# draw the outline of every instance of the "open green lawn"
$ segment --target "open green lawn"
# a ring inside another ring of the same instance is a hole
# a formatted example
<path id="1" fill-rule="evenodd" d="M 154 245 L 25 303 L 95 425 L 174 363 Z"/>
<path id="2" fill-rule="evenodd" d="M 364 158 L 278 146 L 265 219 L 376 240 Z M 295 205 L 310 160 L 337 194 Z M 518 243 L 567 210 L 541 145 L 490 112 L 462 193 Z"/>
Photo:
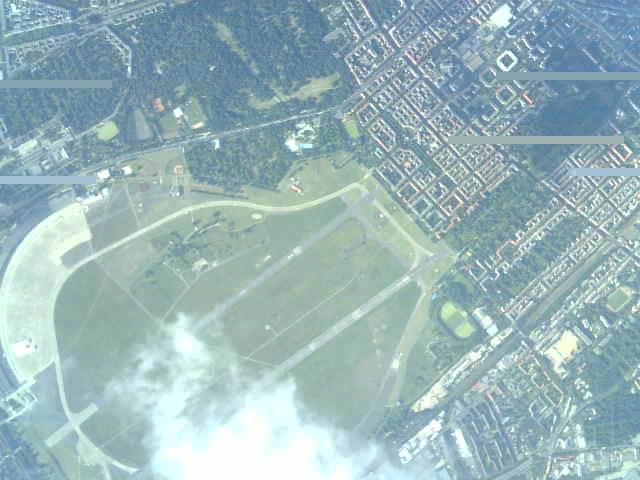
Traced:
<path id="1" fill-rule="evenodd" d="M 308 343 L 309 339 L 318 336 L 338 320 L 348 315 L 359 306 L 402 275 L 405 270 L 392 255 L 374 241 L 365 237 L 362 225 L 355 220 L 349 220 L 324 240 L 296 259 L 284 270 L 274 276 L 253 292 L 251 296 L 236 305 L 225 318 L 225 329 L 240 353 L 273 365 L 284 360 Z M 267 324 L 272 330 L 265 330 Z"/>
<path id="2" fill-rule="evenodd" d="M 140 156 L 126 164 L 131 165 L 135 173 L 148 177 L 164 175 L 173 176 L 175 165 L 183 165 L 186 170 L 186 163 L 183 152 L 180 148 L 170 148 L 156 152 Z"/>
<path id="3" fill-rule="evenodd" d="M 101 125 L 97 129 L 96 134 L 98 139 L 102 141 L 108 141 L 110 140 L 119 134 L 119 129 L 115 122 L 111 121 L 107 121 L 107 122 Z"/>
<path id="4" fill-rule="evenodd" d="M 154 328 L 157 322 L 144 313 L 132 298 L 103 273 L 98 264 L 92 262 L 79 269 L 65 284 L 58 298 L 55 312 L 57 337 L 63 368 L 67 398 L 72 411 L 79 412 L 93 401 L 100 404 L 100 410 L 82 426 L 84 432 L 97 442 L 102 443 L 137 421 L 133 413 L 103 400 L 105 387 L 114 374 L 128 372 L 139 344 Z M 122 443 L 131 437 L 123 434 Z"/>
<path id="5" fill-rule="evenodd" d="M 289 95 L 286 95 L 274 86 L 274 89 L 279 95 L 266 100 L 261 100 L 254 97 L 250 97 L 249 104 L 252 108 L 260 110 L 270 108 L 279 103 L 295 99 L 304 100 L 310 98 L 315 98 L 319 97 L 324 93 L 334 88 L 340 77 L 338 73 L 323 77 L 313 78 L 303 85 L 297 90 Z"/>
<path id="6" fill-rule="evenodd" d="M 351 429 L 359 422 L 374 403 L 379 400 L 376 396 L 381 386 L 381 381 L 391 364 L 394 351 L 420 294 L 420 290 L 415 283 L 406 286 L 375 310 L 340 334 L 336 339 L 317 351 L 294 369 L 293 373 L 299 393 L 306 406 L 326 421 L 332 422 L 345 429 Z"/>
<path id="7" fill-rule="evenodd" d="M 244 190 L 251 201 L 276 205 L 288 205 L 310 201 L 339 190 L 341 188 L 358 181 L 364 176 L 365 171 L 350 152 L 337 152 L 333 154 L 306 158 L 296 161 L 290 172 L 285 177 L 280 184 L 278 193 L 261 189 L 249 187 Z M 290 189 L 292 175 L 296 177 L 299 185 L 304 191 L 302 196 Z"/>
<path id="8" fill-rule="evenodd" d="M 629 291 L 628 287 L 620 287 L 610 294 L 607 300 L 607 305 L 610 310 L 617 312 L 621 310 L 631 301 L 632 297 Z"/>
<path id="9" fill-rule="evenodd" d="M 168 111 L 161 116 L 159 120 L 159 124 L 161 129 L 163 138 L 172 138 L 177 136 L 179 128 L 178 120 L 175 116 L 172 111 Z"/>
<path id="10" fill-rule="evenodd" d="M 126 186 L 119 184 L 110 189 L 109 197 L 99 204 L 91 207 L 87 215 L 87 219 L 90 225 L 92 236 L 92 245 L 96 251 L 101 249 L 133 233 L 137 228 L 136 216 L 130 207 L 130 203 L 125 190 Z"/>
<path id="11" fill-rule="evenodd" d="M 467 312 L 454 302 L 448 301 L 442 305 L 440 315 L 445 324 L 458 338 L 463 339 L 469 338 L 477 330 L 471 321 Z"/>
<path id="12" fill-rule="evenodd" d="M 212 250 L 226 253 L 219 266 L 186 282 L 159 261 L 158 251 L 167 246 L 166 236 L 174 230 L 185 235 L 192 231 L 191 217 L 181 218 L 153 230 L 78 270 L 63 286 L 55 308 L 56 328 L 69 404 L 73 411 L 80 411 L 93 401 L 99 405 L 99 411 L 82 426 L 84 432 L 116 458 L 135 465 L 146 461 L 148 453 L 140 445 L 140 439 L 148 427 L 127 408 L 126 402 L 112 400 L 104 396 L 104 388 L 111 380 L 133 371 L 132 360 L 140 344 L 165 321 L 171 321 L 180 313 L 189 313 L 198 318 L 212 312 L 221 302 L 232 298 L 262 272 L 343 211 L 346 204 L 336 199 L 311 209 L 287 214 L 265 214 L 258 220 L 251 217 L 252 209 L 239 208 L 221 209 L 237 230 L 256 224 L 253 232 L 232 242 L 224 230 L 213 229 L 196 240 Z M 405 268 L 398 263 L 394 255 L 369 237 L 358 219 L 348 219 L 332 232 L 236 302 L 222 319 L 224 332 L 239 354 L 254 354 L 253 359 L 272 363 L 283 360 L 361 305 L 404 273 Z M 402 329 L 415 294 L 405 289 L 340 336 L 354 349 L 339 367 L 333 353 L 327 353 L 327 368 L 310 366 L 321 362 L 317 359 L 301 367 L 296 376 L 301 385 L 310 385 L 312 379 L 340 369 L 333 382 L 346 378 L 353 395 L 336 413 L 335 422 L 350 424 L 358 421 L 357 399 L 370 397 L 378 386 L 375 375 L 389 363 L 389 353 Z M 344 402 L 343 391 L 335 387 L 311 406 L 323 413 L 332 402 Z M 242 361 L 249 375 L 263 373 L 265 369 L 252 361 Z M 202 209 L 200 219 L 210 218 L 214 209 Z M 377 354 L 372 344 L 372 334 L 379 341 Z M 201 339 L 211 341 L 205 325 Z M 330 343 L 324 347 L 341 350 Z"/>
<path id="13" fill-rule="evenodd" d="M 350 117 L 344 121 L 344 126 L 347 132 L 352 139 L 356 139 L 360 138 L 361 134 L 357 119 L 354 117 Z"/>
<path id="14" fill-rule="evenodd" d="M 88 466 L 79 461 L 76 446 L 78 439 L 77 433 L 71 434 L 63 441 L 54 446 L 50 451 L 52 456 L 54 456 L 60 466 L 60 468 L 64 473 L 66 480 L 104 480 L 104 475 L 101 466 Z"/>
<path id="15" fill-rule="evenodd" d="M 159 318 L 163 317 L 172 305 L 176 297 L 180 294 L 187 288 L 179 276 L 167 266 L 161 263 L 157 263 L 144 270 L 135 281 L 130 290 L 132 295 L 139 301 L 154 315 Z"/>

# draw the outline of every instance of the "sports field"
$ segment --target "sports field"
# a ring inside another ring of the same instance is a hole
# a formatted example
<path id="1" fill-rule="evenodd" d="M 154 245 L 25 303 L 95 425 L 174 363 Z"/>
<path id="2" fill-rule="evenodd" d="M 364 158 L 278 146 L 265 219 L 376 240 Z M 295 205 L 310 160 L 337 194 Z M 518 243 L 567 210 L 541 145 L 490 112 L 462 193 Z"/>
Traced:
<path id="1" fill-rule="evenodd" d="M 111 121 L 108 121 L 98 127 L 96 133 L 98 139 L 102 141 L 108 141 L 110 140 L 119 134 L 119 129 L 115 122 Z"/>
<path id="2" fill-rule="evenodd" d="M 288 101 L 294 99 L 304 100 L 310 98 L 315 98 L 319 97 L 324 93 L 334 88 L 340 77 L 338 73 L 336 73 L 325 77 L 313 78 L 294 92 L 287 95 L 275 88 L 274 89 L 279 95 L 267 100 L 260 100 L 254 97 L 250 97 L 249 104 L 250 106 L 259 110 L 270 108 L 279 103 L 284 101 Z"/>
<path id="3" fill-rule="evenodd" d="M 350 117 L 344 121 L 344 126 L 347 132 L 352 139 L 358 139 L 361 135 L 360 128 L 357 121 L 354 117 Z"/>
<path id="4" fill-rule="evenodd" d="M 93 401 L 100 409 L 81 428 L 103 451 L 132 466 L 146 462 L 148 455 L 140 440 L 149 427 L 127 408 L 126 399 L 114 400 L 104 396 L 107 383 L 132 371 L 132 361 L 141 343 L 154 331 L 184 312 L 199 320 L 225 305 L 220 318 L 223 332 L 244 372 L 254 378 L 284 361 L 405 274 L 406 268 L 386 246 L 380 245 L 357 216 L 346 216 L 335 228 L 320 235 L 326 225 L 347 211 L 345 203 L 337 198 L 305 210 L 275 214 L 242 207 L 205 208 L 160 225 L 80 268 L 68 279 L 58 297 L 55 314 L 60 354 L 64 367 L 65 386 L 71 410 L 80 411 Z M 300 385 L 300 392 L 312 411 L 344 427 L 356 425 L 372 405 L 378 392 L 380 376 L 389 368 L 391 356 L 420 293 L 415 284 L 409 284 L 289 371 Z M 197 335 L 205 342 L 214 342 L 206 321 Z M 318 377 L 329 387 L 317 395 Z M 303 250 L 298 248 L 311 238 L 316 240 Z M 104 229 L 93 235 L 109 235 Z"/>
<path id="5" fill-rule="evenodd" d="M 441 306 L 440 316 L 445 324 L 458 338 L 463 339 L 469 338 L 475 333 L 476 329 L 469 317 L 468 313 L 464 309 L 454 302 L 448 301 Z"/>
<path id="6" fill-rule="evenodd" d="M 607 300 L 607 306 L 610 310 L 614 312 L 618 312 L 622 310 L 632 299 L 633 291 L 628 287 L 624 286 L 617 288 L 614 292 L 610 294 Z"/>

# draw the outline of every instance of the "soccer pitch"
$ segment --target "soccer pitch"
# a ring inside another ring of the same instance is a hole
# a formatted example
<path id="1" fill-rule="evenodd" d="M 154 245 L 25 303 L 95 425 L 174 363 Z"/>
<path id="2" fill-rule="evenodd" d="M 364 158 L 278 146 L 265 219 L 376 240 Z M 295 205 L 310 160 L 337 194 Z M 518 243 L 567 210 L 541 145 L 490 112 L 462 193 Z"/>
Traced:
<path id="1" fill-rule="evenodd" d="M 440 315 L 445 324 L 458 338 L 463 339 L 469 338 L 477 330 L 471 321 L 467 312 L 454 302 L 450 301 L 446 301 L 442 306 Z"/>

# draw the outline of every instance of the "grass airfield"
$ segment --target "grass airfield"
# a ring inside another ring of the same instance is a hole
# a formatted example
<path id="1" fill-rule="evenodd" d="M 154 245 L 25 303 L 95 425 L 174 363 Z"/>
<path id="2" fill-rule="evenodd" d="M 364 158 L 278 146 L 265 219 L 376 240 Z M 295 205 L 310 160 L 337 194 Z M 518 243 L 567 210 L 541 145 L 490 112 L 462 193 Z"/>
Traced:
<path id="1" fill-rule="evenodd" d="M 308 209 L 284 213 L 270 213 L 242 207 L 203 208 L 150 229 L 81 267 L 66 282 L 58 297 L 55 314 L 58 340 L 69 406 L 77 413 L 93 401 L 100 409 L 80 427 L 107 454 L 133 467 L 147 462 L 149 454 L 140 443 L 148 427 L 121 403 L 105 400 L 104 385 L 130 371 L 137 347 L 162 324 L 174 321 L 179 312 L 199 318 L 211 313 L 222 301 L 236 299 L 221 319 L 224 332 L 246 373 L 255 378 L 269 371 L 407 272 L 406 264 L 400 261 L 401 255 L 378 242 L 357 215 L 349 217 L 307 249 L 293 255 L 294 249 L 349 207 L 339 197 Z M 329 422 L 348 429 L 358 424 L 377 399 L 381 378 L 389 368 L 392 355 L 419 296 L 419 288 L 412 282 L 291 370 L 308 409 Z M 94 252 L 148 225 L 138 217 L 119 230 L 102 222 L 101 230 L 94 229 Z M 236 297 L 256 278 L 277 262 L 289 256 L 291 260 L 241 297 Z M 125 208 L 126 191 L 110 205 L 131 220 L 132 208 Z M 210 341 L 205 324 L 201 340 Z M 103 218 L 112 219 L 107 210 L 102 211 Z M 317 392 L 318 385 L 325 385 L 323 392 Z"/>

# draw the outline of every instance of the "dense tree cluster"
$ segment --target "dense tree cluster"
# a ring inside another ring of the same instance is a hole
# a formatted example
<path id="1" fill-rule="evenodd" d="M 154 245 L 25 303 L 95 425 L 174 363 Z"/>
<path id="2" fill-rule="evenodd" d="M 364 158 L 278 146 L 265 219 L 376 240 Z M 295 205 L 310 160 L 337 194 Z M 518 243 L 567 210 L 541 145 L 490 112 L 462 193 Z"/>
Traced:
<path id="1" fill-rule="evenodd" d="M 165 103 L 178 103 L 179 90 L 199 99 L 208 118 L 208 126 L 214 130 L 224 130 L 295 114 L 306 109 L 315 109 L 335 104 L 347 94 L 349 75 L 341 75 L 331 89 L 322 94 L 289 96 L 310 81 L 344 71 L 344 65 L 332 56 L 328 45 L 321 40 L 328 32 L 328 26 L 319 10 L 303 0 L 270 0 L 251 5 L 230 0 L 196 0 L 159 14 L 146 16 L 132 23 L 111 27 L 133 50 L 134 78 L 124 79 L 124 66 L 113 46 L 95 36 L 41 62 L 34 73 L 24 73 L 19 78 L 115 79 L 118 87 L 112 90 L 5 90 L 0 93 L 0 111 L 12 135 L 23 135 L 59 113 L 75 130 L 84 130 L 111 114 L 126 87 L 132 91 L 125 107 L 148 105 L 152 98 L 161 97 Z M 257 108 L 254 102 L 276 99 L 267 107 Z"/>
<path id="2" fill-rule="evenodd" d="M 640 394 L 636 394 L 619 392 L 609 397 L 605 400 L 597 404 L 598 416 L 594 419 L 584 423 L 585 434 L 590 444 L 601 446 L 610 446 L 628 444 L 632 438 L 640 433 Z"/>
<path id="3" fill-rule="evenodd" d="M 640 328 L 632 322 L 628 322 L 621 326 L 622 330 L 617 332 L 599 353 L 590 351 L 581 356 L 580 362 L 587 364 L 580 376 L 588 383 L 597 403 L 598 417 L 589 423 L 585 424 L 585 432 L 588 438 L 600 445 L 609 445 L 625 443 L 632 437 L 640 433 L 640 416 L 633 408 L 640 408 L 640 394 L 630 395 L 627 381 L 635 370 L 640 356 Z"/>
<path id="4" fill-rule="evenodd" d="M 195 180 L 202 183 L 221 186 L 230 191 L 237 191 L 243 185 L 252 185 L 274 190 L 282 178 L 286 175 L 292 164 L 295 154 L 289 152 L 284 144 L 286 130 L 282 127 L 260 131 L 223 141 L 222 148 L 216 149 L 212 143 L 198 144 L 188 149 L 185 153 L 189 169 Z"/>
<path id="5" fill-rule="evenodd" d="M 19 136 L 43 125 L 59 114 L 63 122 L 77 131 L 81 131 L 99 122 L 113 112 L 125 83 L 126 70 L 115 47 L 104 38 L 91 38 L 76 45 L 61 53 L 52 55 L 39 64 L 34 71 L 21 73 L 17 79 L 68 79 L 72 80 L 85 79 L 112 79 L 115 87 L 107 91 L 99 89 L 0 89 L 0 115 L 4 120 L 11 135 Z"/>
<path id="6" fill-rule="evenodd" d="M 133 46 L 136 53 L 137 97 L 146 104 L 153 97 L 175 98 L 177 86 L 184 86 L 201 101 L 213 130 L 221 130 L 295 113 L 303 109 L 316 108 L 335 102 L 346 94 L 347 75 L 342 76 L 337 87 L 316 98 L 288 98 L 287 96 L 312 79 L 332 75 L 343 68 L 338 60 L 331 55 L 329 48 L 322 40 L 328 29 L 322 14 L 302 0 L 270 0 L 251 5 L 229 0 L 208 1 L 200 0 L 177 7 L 165 13 L 148 17 L 116 29 Z M 265 101 L 275 97 L 282 100 L 270 108 L 256 109 L 251 104 L 251 100 Z"/>
<path id="7" fill-rule="evenodd" d="M 256 63 L 263 77 L 275 82 L 286 94 L 300 87 L 307 78 L 331 75 L 338 69 L 338 63 L 322 40 L 329 31 L 325 18 L 319 11 L 313 8 L 305 0 L 263 0 L 257 3 L 247 3 L 234 0 L 219 0 L 215 2 L 203 1 L 199 2 L 199 8 L 204 15 L 212 14 L 228 25 L 237 39 Z"/>
<path id="8" fill-rule="evenodd" d="M 589 224 L 583 216 L 572 216 L 565 219 L 536 244 L 506 275 L 501 276 L 497 282 L 498 287 L 515 295 L 519 293 L 537 276 L 553 263 L 586 228 Z"/>
<path id="9" fill-rule="evenodd" d="M 348 93 L 350 77 L 339 60 L 331 55 L 330 47 L 322 40 L 330 30 L 317 4 L 303 0 L 264 0 L 257 4 L 227 0 L 194 0 L 161 13 L 144 17 L 134 22 L 108 27 L 133 50 L 133 78 L 127 78 L 121 55 L 105 33 L 97 34 L 41 60 L 36 67 L 18 75 L 23 79 L 113 79 L 114 89 L 6 89 L 0 91 L 0 117 L 4 119 L 11 136 L 27 135 L 56 118 L 77 132 L 86 131 L 114 113 L 113 120 L 126 134 L 132 109 L 144 112 L 155 135 L 136 148 L 154 143 L 160 130 L 157 123 L 190 96 L 198 99 L 207 117 L 207 127 L 214 131 L 228 130 L 296 115 L 307 110 L 328 110 L 316 128 L 313 153 L 329 153 L 350 148 L 366 148 L 363 140 L 351 140 L 329 106 L 337 105 Z M 266 129 L 239 139 L 225 140 L 219 150 L 203 144 L 190 148 L 187 154 L 190 170 L 199 181 L 235 190 L 246 184 L 274 189 L 290 167 L 295 156 L 283 144 L 290 131 L 279 127 Z M 132 149 L 130 136 L 121 135 L 107 143 L 92 136 L 86 136 L 67 147 L 75 160 L 75 167 L 84 167 Z M 323 93 L 299 93 L 312 80 L 330 89 Z M 10 188 L 3 192 L 15 199 L 24 198 L 25 191 Z M 151 100 L 161 97 L 166 112 L 153 111 Z M 36 61 L 42 53 L 35 52 L 30 60 Z M 186 125 L 182 130 L 192 133 Z"/>
<path id="10" fill-rule="evenodd" d="M 319 153 L 332 153 L 352 146 L 352 142 L 341 121 L 330 114 L 325 114 L 320 120 L 317 130 L 317 137 L 313 144 L 317 146 L 316 151 Z"/>
<path id="11" fill-rule="evenodd" d="M 456 249 L 469 248 L 477 255 L 481 257 L 495 254 L 496 250 L 514 235 L 519 230 L 525 228 L 526 222 L 550 201 L 552 193 L 539 184 L 529 175 L 525 172 L 520 172 L 513 175 L 492 192 L 481 202 L 479 207 L 461 222 L 457 224 L 447 233 L 446 240 L 452 244 Z"/>

